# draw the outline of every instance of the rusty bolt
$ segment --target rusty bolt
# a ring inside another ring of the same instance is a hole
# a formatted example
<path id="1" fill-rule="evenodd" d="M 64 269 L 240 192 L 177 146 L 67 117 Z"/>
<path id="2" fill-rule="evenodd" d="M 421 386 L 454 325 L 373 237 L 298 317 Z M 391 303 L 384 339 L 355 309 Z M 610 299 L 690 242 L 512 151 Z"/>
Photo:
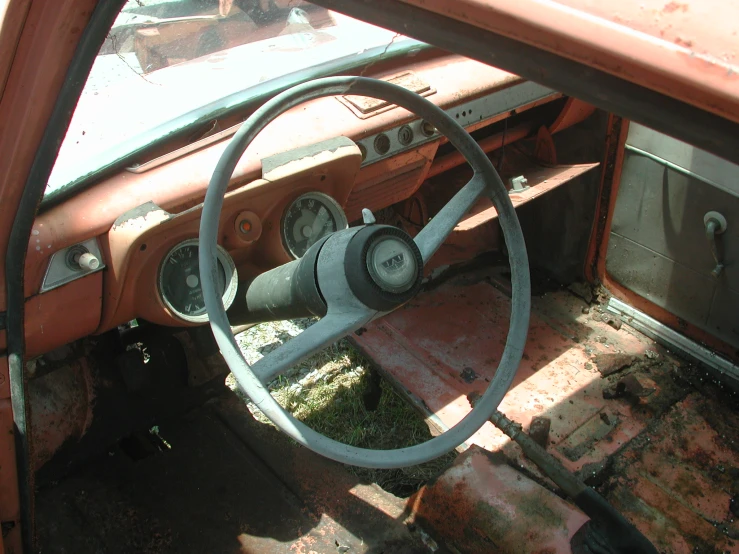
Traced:
<path id="1" fill-rule="evenodd" d="M 546 448 L 548 441 L 551 424 L 551 420 L 546 417 L 536 416 L 532 418 L 528 433 L 533 440 L 543 448 Z"/>

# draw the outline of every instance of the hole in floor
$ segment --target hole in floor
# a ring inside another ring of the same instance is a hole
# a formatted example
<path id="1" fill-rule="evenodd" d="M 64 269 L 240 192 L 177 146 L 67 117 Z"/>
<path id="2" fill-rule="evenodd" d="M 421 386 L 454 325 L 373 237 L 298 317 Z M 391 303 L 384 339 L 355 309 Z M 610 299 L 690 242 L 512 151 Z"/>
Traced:
<path id="1" fill-rule="evenodd" d="M 428 441 L 432 436 L 424 418 L 391 384 L 376 373 L 371 362 L 357 351 L 345 338 L 308 359 L 270 384 L 271 393 L 281 405 L 311 428 L 337 441 L 359 447 L 375 449 L 396 449 Z M 408 468 L 385 470 L 370 469 L 347 466 L 348 471 L 365 483 L 375 483 L 387 491 L 399 497 L 408 497 L 447 468 L 457 455 L 455 451 L 436 460 Z M 236 337 L 248 362 L 253 363 L 263 354 L 260 350 L 266 345 L 272 348 L 298 334 L 313 321 L 297 320 L 257 325 Z M 249 408 L 256 419 L 264 423 L 270 423 L 252 403 Z M 226 382 L 236 393 L 241 394 L 231 374 Z"/>

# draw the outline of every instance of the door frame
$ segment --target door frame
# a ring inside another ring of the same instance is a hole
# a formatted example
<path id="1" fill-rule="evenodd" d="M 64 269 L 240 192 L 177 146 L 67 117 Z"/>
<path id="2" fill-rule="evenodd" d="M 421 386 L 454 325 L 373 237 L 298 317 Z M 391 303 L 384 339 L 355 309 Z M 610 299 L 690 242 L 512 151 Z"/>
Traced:
<path id="1" fill-rule="evenodd" d="M 0 469 L 0 489 L 6 493 L 0 507 L 0 518 L 11 528 L 2 540 L 5 551 L 32 552 L 33 543 L 33 473 L 29 464 L 31 446 L 24 357 L 24 264 L 34 218 L 55 160 L 80 95 L 98 52 L 125 0 L 53 0 L 10 0 L 0 23 L 0 108 L 0 205 L 4 214 L 15 214 L 15 217 L 0 217 L 0 313 L 4 313 L 4 336 L 0 337 L 0 372 L 8 387 L 0 389 L 0 451 L 4 463 Z"/>

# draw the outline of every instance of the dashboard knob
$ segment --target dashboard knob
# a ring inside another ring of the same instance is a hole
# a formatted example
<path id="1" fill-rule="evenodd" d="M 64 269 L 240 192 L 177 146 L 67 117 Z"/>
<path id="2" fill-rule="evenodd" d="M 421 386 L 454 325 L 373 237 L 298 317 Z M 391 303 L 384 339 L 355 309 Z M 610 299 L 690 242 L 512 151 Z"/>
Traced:
<path id="1" fill-rule="evenodd" d="M 243 211 L 237 215 L 234 225 L 236 236 L 242 242 L 250 244 L 260 238 L 262 231 L 262 226 L 260 218 L 254 212 L 248 211 Z"/>
<path id="2" fill-rule="evenodd" d="M 366 225 L 372 225 L 376 223 L 376 219 L 372 212 L 367 208 L 363 208 L 362 211 L 363 223 Z"/>
<path id="3" fill-rule="evenodd" d="M 100 265 L 99 259 L 94 255 L 88 252 L 81 254 L 77 260 L 78 264 L 81 269 L 88 270 L 92 271 L 98 269 Z"/>

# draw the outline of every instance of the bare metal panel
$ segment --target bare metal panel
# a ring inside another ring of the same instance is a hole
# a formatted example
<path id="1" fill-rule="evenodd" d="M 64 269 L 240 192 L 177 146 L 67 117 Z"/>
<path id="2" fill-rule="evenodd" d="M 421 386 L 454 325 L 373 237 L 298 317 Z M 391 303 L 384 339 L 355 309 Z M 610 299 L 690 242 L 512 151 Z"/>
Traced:
<path id="1" fill-rule="evenodd" d="M 638 124 L 632 123 L 629 128 L 628 144 L 668 161 L 693 173 L 710 182 L 718 188 L 735 196 L 739 196 L 739 180 L 736 165 L 698 148 Z"/>
<path id="2" fill-rule="evenodd" d="M 677 263 L 669 258 L 619 235 L 613 232 L 610 237 L 607 261 L 607 268 L 612 278 L 630 289 L 660 306 L 678 315 L 691 323 L 703 327 L 708 319 L 713 293 L 713 284 L 710 277 L 705 276 Z"/>
<path id="3" fill-rule="evenodd" d="M 627 152 L 625 159 L 612 228 L 613 232 L 630 239 L 666 256 L 708 277 L 715 265 L 705 234 L 704 214 L 713 210 L 723 213 L 729 222 L 728 229 L 720 238 L 727 262 L 739 261 L 739 198 L 699 180 L 677 172 L 651 159 L 632 152 Z M 731 283 L 739 291 L 739 263 L 727 263 L 722 283 Z M 739 183 L 739 168 L 734 167 L 737 171 L 737 183 Z"/>
<path id="4" fill-rule="evenodd" d="M 607 270 L 616 281 L 682 318 L 739 347 L 739 167 L 691 146 L 632 123 L 629 133 L 606 263 Z M 717 237 L 725 268 L 717 278 L 710 275 L 716 264 L 707 241 L 704 217 L 708 211 L 718 211 L 729 222 L 726 231 Z"/>

